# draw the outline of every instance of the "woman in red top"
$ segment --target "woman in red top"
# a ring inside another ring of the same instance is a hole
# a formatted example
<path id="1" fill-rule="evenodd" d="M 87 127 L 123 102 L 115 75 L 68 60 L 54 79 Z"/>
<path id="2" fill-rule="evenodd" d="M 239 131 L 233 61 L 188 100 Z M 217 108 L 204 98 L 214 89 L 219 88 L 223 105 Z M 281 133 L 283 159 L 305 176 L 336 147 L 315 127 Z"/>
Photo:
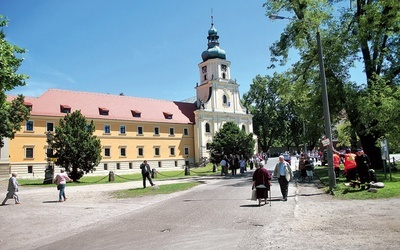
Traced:
<path id="1" fill-rule="evenodd" d="M 334 153 L 333 156 L 333 161 L 334 169 L 336 177 L 337 178 L 339 178 L 340 172 L 340 155 L 336 153 Z"/>
<path id="2" fill-rule="evenodd" d="M 261 205 L 261 200 L 263 199 L 265 200 L 265 204 L 267 204 L 268 192 L 270 188 L 270 182 L 272 178 L 268 170 L 264 168 L 262 163 L 259 163 L 259 167 L 258 168 L 256 164 L 256 168 L 257 168 L 253 174 L 253 184 L 252 189 L 256 188 L 257 198 L 259 202 L 259 205 Z"/>

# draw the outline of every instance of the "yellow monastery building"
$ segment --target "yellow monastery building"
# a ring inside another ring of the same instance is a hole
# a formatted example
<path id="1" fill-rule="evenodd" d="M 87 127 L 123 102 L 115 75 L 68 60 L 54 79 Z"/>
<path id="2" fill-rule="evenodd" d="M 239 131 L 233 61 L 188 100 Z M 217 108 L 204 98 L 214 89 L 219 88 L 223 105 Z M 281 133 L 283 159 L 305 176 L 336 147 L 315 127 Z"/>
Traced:
<path id="1" fill-rule="evenodd" d="M 197 163 L 210 156 L 206 145 L 212 142 L 214 134 L 222 127 L 225 122 L 233 121 L 243 130 L 249 133 L 253 132 L 252 121 L 252 115 L 248 114 L 240 102 L 239 85 L 231 79 L 230 62 L 226 60 L 225 51 L 219 48 L 217 31 L 212 23 L 208 33 L 208 48 L 202 54 L 202 62 L 198 64 L 200 80 L 196 87 L 196 102 L 180 102 L 115 95 L 54 89 L 50 89 L 38 97 L 25 97 L 25 105 L 31 109 L 30 119 L 23 123 L 21 131 L 16 133 L 15 138 L 11 140 L 4 138 L 5 145 L 0 151 L 0 178 L 8 178 L 11 172 L 16 172 L 20 178 L 43 178 L 48 161 L 47 154 L 48 146 L 46 141 L 48 133 L 54 132 L 59 120 L 67 114 L 79 109 L 88 121 L 93 120 L 96 129 L 94 134 L 101 140 L 102 150 L 102 161 L 91 174 L 102 175 L 112 171 L 118 174 L 139 172 L 139 165 L 146 159 L 151 167 L 160 170 L 182 169 L 184 165 Z M 8 95 L 8 100 L 15 98 Z"/>

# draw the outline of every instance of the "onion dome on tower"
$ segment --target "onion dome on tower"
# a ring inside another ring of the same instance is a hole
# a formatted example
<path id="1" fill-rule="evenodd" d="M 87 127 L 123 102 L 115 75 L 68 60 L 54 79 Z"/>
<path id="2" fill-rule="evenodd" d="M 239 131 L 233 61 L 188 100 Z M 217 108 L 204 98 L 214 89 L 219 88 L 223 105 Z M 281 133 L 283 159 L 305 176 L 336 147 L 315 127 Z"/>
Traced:
<path id="1" fill-rule="evenodd" d="M 212 21 L 211 26 L 211 27 L 208 32 L 208 38 L 207 36 L 208 42 L 208 49 L 203 52 L 201 56 L 202 56 L 203 62 L 208 60 L 209 59 L 219 58 L 222 59 L 226 59 L 226 55 L 225 51 L 220 48 L 219 46 L 217 30 L 214 26 L 213 22 Z"/>

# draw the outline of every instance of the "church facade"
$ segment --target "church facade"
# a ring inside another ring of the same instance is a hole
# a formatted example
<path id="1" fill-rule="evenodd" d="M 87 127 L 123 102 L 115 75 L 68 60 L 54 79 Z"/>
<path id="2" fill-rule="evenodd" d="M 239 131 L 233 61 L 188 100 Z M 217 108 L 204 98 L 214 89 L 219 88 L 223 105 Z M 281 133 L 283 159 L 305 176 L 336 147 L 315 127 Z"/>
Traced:
<path id="1" fill-rule="evenodd" d="M 196 101 L 192 103 L 160 100 L 116 95 L 54 89 L 50 89 L 38 97 L 25 97 L 25 105 L 32 111 L 29 120 L 23 123 L 21 131 L 17 132 L 13 140 L 4 139 L 4 145 L 0 150 L 0 178 L 7 178 L 11 172 L 16 172 L 20 178 L 43 178 L 47 164 L 52 164 L 53 159 L 48 157 L 49 147 L 46 140 L 53 133 L 61 118 L 67 114 L 79 110 L 89 121 L 93 119 L 96 129 L 94 133 L 100 140 L 102 147 L 102 160 L 92 175 L 102 175 L 112 171 L 118 174 L 139 172 L 139 165 L 146 159 L 152 168 L 167 170 L 182 169 L 184 165 L 190 165 L 200 162 L 209 156 L 208 144 L 212 142 L 214 134 L 228 121 L 232 121 L 247 133 L 253 133 L 252 120 L 252 115 L 248 114 L 240 101 L 239 85 L 231 77 L 230 62 L 226 60 L 226 52 L 219 47 L 217 30 L 212 23 L 208 33 L 208 48 L 202 54 L 202 62 L 198 64 L 200 80 L 196 87 Z M 8 101 L 15 97 L 8 96 Z"/>

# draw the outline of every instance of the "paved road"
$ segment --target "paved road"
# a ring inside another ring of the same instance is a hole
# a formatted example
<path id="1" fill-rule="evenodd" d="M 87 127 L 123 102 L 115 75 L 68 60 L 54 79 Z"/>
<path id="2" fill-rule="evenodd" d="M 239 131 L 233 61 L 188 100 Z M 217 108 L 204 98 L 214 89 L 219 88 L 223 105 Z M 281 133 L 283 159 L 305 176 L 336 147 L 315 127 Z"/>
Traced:
<path id="1" fill-rule="evenodd" d="M 272 189 L 272 204 L 259 207 L 257 202 L 250 200 L 252 171 L 243 175 L 223 177 L 219 176 L 198 178 L 204 183 L 190 190 L 168 195 L 118 200 L 109 197 L 105 191 L 140 187 L 140 182 L 76 187 L 66 187 L 70 199 L 63 203 L 57 203 L 56 189 L 51 188 L 22 190 L 23 204 L 0 207 L 0 221 L 2 225 L 0 232 L 0 249 L 6 249 L 374 249 L 378 246 L 388 249 L 398 249 L 400 242 L 398 237 L 400 221 L 400 199 L 392 199 L 381 201 L 338 201 L 327 195 L 315 183 L 307 184 L 290 183 L 288 202 L 281 201 L 279 186 L 274 179 Z M 367 221 L 359 217 L 357 213 L 386 220 Z M 278 159 L 271 158 L 266 165 L 271 170 Z M 171 181 L 156 181 L 160 185 Z M 383 202 L 386 206 L 374 210 Z"/>

